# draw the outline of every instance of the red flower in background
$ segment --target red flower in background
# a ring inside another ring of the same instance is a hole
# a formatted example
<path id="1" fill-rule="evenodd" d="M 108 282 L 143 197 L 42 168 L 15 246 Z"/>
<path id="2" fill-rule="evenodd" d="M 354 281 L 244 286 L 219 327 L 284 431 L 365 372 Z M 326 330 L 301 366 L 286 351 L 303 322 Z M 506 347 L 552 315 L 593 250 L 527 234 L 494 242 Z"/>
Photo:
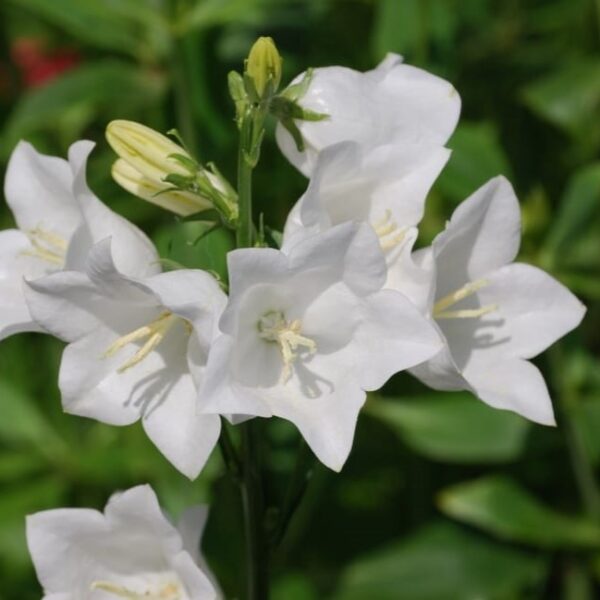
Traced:
<path id="1" fill-rule="evenodd" d="M 48 50 L 43 41 L 37 38 L 22 37 L 15 40 L 11 46 L 11 56 L 13 61 L 19 69 L 26 88 L 38 87 L 50 81 L 61 74 L 75 67 L 81 61 L 81 56 L 76 50 L 65 48 L 60 48 L 56 50 Z"/>

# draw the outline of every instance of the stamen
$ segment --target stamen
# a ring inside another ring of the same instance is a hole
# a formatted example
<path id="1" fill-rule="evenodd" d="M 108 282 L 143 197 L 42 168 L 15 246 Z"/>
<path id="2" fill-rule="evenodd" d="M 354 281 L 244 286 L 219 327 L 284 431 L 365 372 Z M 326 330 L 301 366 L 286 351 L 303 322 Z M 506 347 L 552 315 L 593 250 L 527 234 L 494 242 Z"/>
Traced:
<path id="1" fill-rule="evenodd" d="M 282 376 L 283 383 L 287 382 L 291 376 L 292 370 L 292 365 L 298 354 L 296 351 L 300 348 L 305 348 L 311 355 L 315 353 L 317 349 L 316 343 L 311 339 L 305 336 L 301 335 L 301 321 L 297 319 L 287 323 L 282 312 L 278 311 L 272 311 L 267 313 L 259 320 L 258 324 L 259 336 L 264 340 L 278 343 L 281 353 L 284 365 Z"/>
<path id="2" fill-rule="evenodd" d="M 51 263 L 63 266 L 64 259 L 68 244 L 63 238 L 51 232 L 43 230 L 39 228 L 35 228 L 27 233 L 33 248 L 22 253 L 24 255 L 36 257 Z"/>
<path id="3" fill-rule="evenodd" d="M 435 314 L 436 319 L 470 318 L 476 318 L 497 310 L 499 305 L 493 304 L 494 305 L 489 305 L 476 309 L 469 309 L 449 311 L 445 311 Z"/>
<path id="4" fill-rule="evenodd" d="M 473 282 L 469 282 L 459 289 L 438 300 L 434 305 L 433 310 L 433 317 L 437 319 L 472 318 L 476 318 L 497 310 L 498 306 L 494 304 L 474 309 L 450 310 L 446 310 L 462 300 L 468 297 L 489 284 L 489 280 L 480 279 Z"/>
<path id="5" fill-rule="evenodd" d="M 112 356 L 129 344 L 143 339 L 148 338 L 141 348 L 117 370 L 120 374 L 142 362 L 162 341 L 167 333 L 173 325 L 179 318 L 167 310 L 159 315 L 154 321 L 137 329 L 130 333 L 117 339 L 104 353 L 103 358 L 107 358 Z M 190 324 L 186 322 L 186 326 L 190 328 Z"/>
<path id="6" fill-rule="evenodd" d="M 391 210 L 386 209 L 384 216 L 381 220 L 374 223 L 373 228 L 380 240 L 380 245 L 383 250 L 389 250 L 397 246 L 404 240 L 407 229 L 407 227 L 399 228 L 397 224 L 392 218 Z M 390 238 L 390 234 L 395 234 Z"/>
<path id="7" fill-rule="evenodd" d="M 121 598 L 125 598 L 131 600 L 179 600 L 182 598 L 181 593 L 181 589 L 179 585 L 172 582 L 163 587 L 155 593 L 148 590 L 142 593 L 135 592 L 124 586 L 118 585 L 108 581 L 94 581 L 90 587 L 90 591 L 99 590 L 107 592 Z"/>

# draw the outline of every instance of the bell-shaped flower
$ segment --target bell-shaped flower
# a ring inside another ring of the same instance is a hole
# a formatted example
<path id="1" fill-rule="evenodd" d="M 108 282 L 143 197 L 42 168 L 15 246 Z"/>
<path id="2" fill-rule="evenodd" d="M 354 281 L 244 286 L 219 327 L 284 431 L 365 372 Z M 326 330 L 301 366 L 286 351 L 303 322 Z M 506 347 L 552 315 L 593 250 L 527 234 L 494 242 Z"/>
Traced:
<path id="1" fill-rule="evenodd" d="M 166 518 L 151 487 L 146 484 L 113 495 L 108 502 L 103 513 L 92 509 L 67 508 L 44 511 L 27 517 L 27 542 L 38 578 L 44 590 L 44 600 L 105 600 L 123 598 L 134 600 L 213 600 L 219 596 L 199 552 L 200 541 L 206 518 L 207 508 L 200 506 L 187 509 L 177 528 Z"/>
<path id="2" fill-rule="evenodd" d="M 427 310 L 445 339 L 445 347 L 437 356 L 410 371 L 430 387 L 441 390 L 469 389 L 482 400 L 493 407 L 511 410 L 541 424 L 554 424 L 553 408 L 545 382 L 539 370 L 529 361 L 578 325 L 584 316 L 585 308 L 569 290 L 542 270 L 526 264 L 513 263 L 520 245 L 520 213 L 518 201 L 509 182 L 502 177 L 496 177 L 478 190 L 456 209 L 444 232 L 438 235 L 430 248 L 418 251 L 416 259 L 421 270 L 431 275 L 422 295 L 429 297 Z"/>
<path id="3" fill-rule="evenodd" d="M 413 283 L 413 278 L 402 265 L 410 265 L 410 254 L 417 235 L 416 226 L 422 218 L 427 194 L 449 157 L 451 151 L 439 145 L 425 144 L 382 145 L 369 150 L 354 142 L 342 142 L 326 149 L 319 155 L 308 188 L 289 214 L 284 231 L 282 249 L 285 253 L 301 240 L 345 222 L 369 223 L 376 233 L 388 267 L 388 279 L 385 287 L 405 292 Z"/>
<path id="4" fill-rule="evenodd" d="M 63 354 L 59 376 L 59 382 L 64 410 L 69 413 L 92 418 L 112 425 L 127 425 L 141 419 L 147 435 L 171 463 L 189 478 L 195 478 L 203 467 L 219 436 L 220 422 L 217 416 L 198 414 L 197 384 L 202 381 L 207 352 L 219 316 L 226 302 L 226 297 L 213 277 L 204 271 L 182 270 L 163 273 L 146 278 L 127 277 L 118 271 L 113 261 L 109 238 L 92 247 L 85 272 L 63 271 L 28 283 L 27 299 L 33 316 L 45 329 L 69 343 Z"/>
<path id="5" fill-rule="evenodd" d="M 282 152 L 301 172 L 308 176 L 312 173 L 318 154 L 327 147 L 342 141 L 354 141 L 368 147 L 386 144 L 411 144 L 423 141 L 443 146 L 456 126 L 460 110 L 460 97 L 450 83 L 421 69 L 403 64 L 401 56 L 390 54 L 374 69 L 363 73 L 345 67 L 337 66 L 313 69 L 312 75 L 300 74 L 291 84 L 300 84 L 305 76 L 311 77 L 307 91 L 297 100 L 300 106 L 317 114 L 326 114 L 330 118 L 315 121 L 299 119 L 295 121 L 304 141 L 304 151 L 299 151 L 293 138 L 283 125 L 277 125 L 277 140 Z"/>
<path id="6" fill-rule="evenodd" d="M 18 332 L 39 330 L 39 325 L 32 320 L 23 295 L 22 279 L 32 280 L 63 269 L 77 269 L 93 244 L 108 235 L 114 235 L 115 261 L 124 272 L 137 276 L 145 276 L 159 271 L 158 257 L 152 244 L 139 229 L 112 211 L 93 195 L 85 181 L 85 169 L 87 157 L 93 146 L 92 142 L 80 141 L 70 147 L 68 161 L 39 153 L 28 143 L 20 142 L 12 154 L 8 165 L 5 182 L 5 196 L 18 228 L 0 231 L 0 339 Z"/>
<path id="7" fill-rule="evenodd" d="M 378 389 L 394 373 L 415 365 L 432 356 L 440 349 L 439 337 L 432 327 L 404 296 L 392 290 L 381 290 L 386 278 L 386 266 L 377 238 L 370 227 L 347 223 L 298 243 L 288 253 L 266 248 L 238 249 L 229 254 L 230 299 L 219 325 L 222 334 L 213 341 L 208 360 L 202 405 L 206 412 L 267 417 L 278 416 L 293 422 L 321 461 L 334 470 L 340 470 L 350 452 L 358 414 L 365 400 L 365 391 Z"/>

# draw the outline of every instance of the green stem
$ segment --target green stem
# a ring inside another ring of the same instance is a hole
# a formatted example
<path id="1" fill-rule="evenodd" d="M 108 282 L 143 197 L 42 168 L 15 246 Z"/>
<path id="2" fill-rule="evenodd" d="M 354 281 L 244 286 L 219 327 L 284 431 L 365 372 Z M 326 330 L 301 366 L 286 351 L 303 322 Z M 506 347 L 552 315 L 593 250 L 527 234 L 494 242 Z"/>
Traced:
<path id="1" fill-rule="evenodd" d="M 260 423 L 252 421 L 241 424 L 242 449 L 241 464 L 242 471 L 241 486 L 246 541 L 247 585 L 247 600 L 267 600 L 269 592 L 268 561 L 268 550 L 265 527 L 265 515 L 259 455 L 257 445 L 256 430 Z M 252 193 L 252 171 L 255 165 L 249 158 L 255 150 L 253 133 L 254 115 L 252 107 L 245 116 L 241 125 L 238 155 L 238 175 L 237 179 L 239 215 L 236 236 L 237 248 L 245 248 L 253 246 Z"/>
<path id="2" fill-rule="evenodd" d="M 236 240 L 238 248 L 252 247 L 253 242 L 252 199 L 252 171 L 253 167 L 248 160 L 248 155 L 250 151 L 251 139 L 251 118 L 246 117 L 242 125 L 240 133 L 240 139 L 238 151 L 238 174 L 237 172 L 239 217 Z"/>
<path id="3" fill-rule="evenodd" d="M 597 521 L 600 521 L 600 495 L 597 484 L 592 463 L 586 450 L 580 429 L 574 417 L 574 407 L 577 402 L 576 390 L 572 390 L 565 376 L 564 359 L 560 345 L 557 345 L 549 351 L 556 390 L 558 396 L 561 421 L 565 436 L 565 440 L 578 489 L 587 514 Z"/>
<path id="4" fill-rule="evenodd" d="M 313 474 L 313 467 L 314 456 L 310 450 L 303 437 L 301 437 L 297 451 L 295 465 L 290 477 L 286 493 L 281 510 L 281 516 L 272 537 L 271 550 L 275 551 L 281 543 L 287 531 L 291 521 L 306 492 L 308 484 Z"/>
<path id="5" fill-rule="evenodd" d="M 243 466 L 242 483 L 242 500 L 244 516 L 246 546 L 247 576 L 246 580 L 248 600 L 267 600 L 269 595 L 268 556 L 264 524 L 264 497 L 263 499 L 259 456 L 256 441 L 255 430 L 258 424 L 252 420 L 241 425 Z"/>

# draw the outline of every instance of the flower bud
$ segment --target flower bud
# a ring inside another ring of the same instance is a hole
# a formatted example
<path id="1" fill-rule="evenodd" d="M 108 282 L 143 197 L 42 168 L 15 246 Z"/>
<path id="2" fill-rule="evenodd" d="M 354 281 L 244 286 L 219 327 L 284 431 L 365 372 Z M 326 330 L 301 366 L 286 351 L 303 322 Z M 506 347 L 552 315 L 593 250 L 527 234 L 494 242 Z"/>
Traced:
<path id="1" fill-rule="evenodd" d="M 125 160 L 120 158 L 113 164 L 111 173 L 113 178 L 119 185 L 132 194 L 183 217 L 212 208 L 212 202 L 208 199 L 194 193 L 173 189 L 166 183 L 144 175 Z"/>
<path id="2" fill-rule="evenodd" d="M 178 156 L 188 160 L 193 164 L 193 160 L 183 148 L 162 134 L 142 124 L 125 120 L 114 120 L 107 125 L 106 136 L 108 142 L 116 153 L 132 167 L 144 176 L 158 182 L 162 182 L 167 175 L 174 174 L 188 176 L 192 174 L 182 161 L 173 156 Z"/>
<path id="3" fill-rule="evenodd" d="M 279 86 L 281 75 L 282 59 L 271 37 L 259 37 L 252 47 L 246 62 L 246 74 L 253 80 L 256 91 L 261 98 L 264 94 L 270 81 L 272 85 L 272 92 L 276 91 Z"/>

